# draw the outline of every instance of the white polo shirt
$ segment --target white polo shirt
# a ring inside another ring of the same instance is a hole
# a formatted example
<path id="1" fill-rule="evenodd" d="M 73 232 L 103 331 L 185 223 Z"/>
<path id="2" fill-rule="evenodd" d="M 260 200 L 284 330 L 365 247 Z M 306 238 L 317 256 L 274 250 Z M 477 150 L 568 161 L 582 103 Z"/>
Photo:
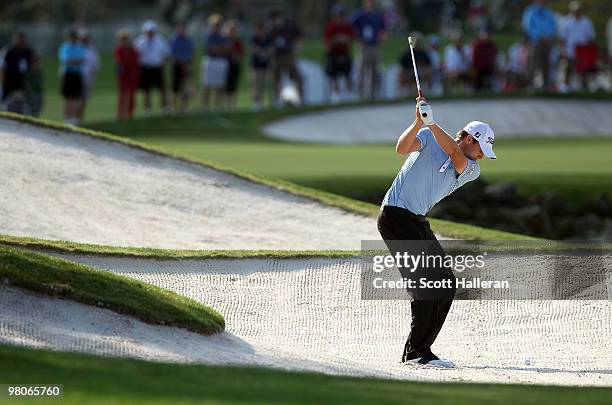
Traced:
<path id="1" fill-rule="evenodd" d="M 451 44 L 445 48 L 444 53 L 444 69 L 446 73 L 466 72 L 469 68 L 469 64 L 468 53 L 465 47 L 458 49 L 455 45 Z"/>
<path id="2" fill-rule="evenodd" d="M 575 54 L 575 49 L 577 45 L 584 45 L 586 44 L 595 38 L 595 33 L 593 25 L 590 19 L 586 15 L 582 15 L 578 18 L 571 16 L 567 17 L 562 30 L 562 36 L 565 42 L 565 49 L 566 53 L 569 58 L 574 58 Z"/>
<path id="3" fill-rule="evenodd" d="M 171 53 L 170 47 L 165 38 L 159 34 L 155 34 L 154 38 L 149 38 L 145 33 L 136 38 L 134 45 L 139 55 L 139 62 L 141 66 L 148 67 L 159 67 L 163 65 L 166 58 L 170 57 Z"/>

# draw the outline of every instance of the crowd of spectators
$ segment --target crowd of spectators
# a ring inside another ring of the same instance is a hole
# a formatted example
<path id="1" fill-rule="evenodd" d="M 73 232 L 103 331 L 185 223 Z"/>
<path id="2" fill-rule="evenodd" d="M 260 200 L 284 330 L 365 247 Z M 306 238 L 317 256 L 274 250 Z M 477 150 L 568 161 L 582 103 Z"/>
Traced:
<path id="1" fill-rule="evenodd" d="M 142 33 L 131 45 L 128 30 L 121 30 L 118 34 L 118 42 L 115 53 L 120 91 L 119 109 L 118 114 L 120 118 L 130 118 L 134 109 L 134 95 L 138 88 L 143 91 L 145 115 L 151 111 L 151 90 L 159 90 L 162 112 L 185 112 L 195 91 L 194 69 L 196 42 L 188 34 L 184 24 L 179 24 L 171 37 L 167 40 L 159 33 L 155 22 L 147 21 L 142 25 Z M 206 110 L 215 109 L 234 110 L 237 105 L 237 97 L 245 61 L 246 46 L 241 34 L 241 26 L 237 20 L 227 19 L 218 14 L 208 16 L 203 43 L 203 52 L 199 65 L 199 78 L 202 106 Z M 273 11 L 267 20 L 255 22 L 250 40 L 251 52 L 250 63 L 253 109 L 263 108 L 266 89 L 270 80 L 273 85 L 273 99 L 277 100 L 281 91 L 281 81 L 285 74 L 295 83 L 300 98 L 303 90 L 302 78 L 297 66 L 295 47 L 302 35 L 300 30 L 277 11 Z M 172 105 L 169 104 L 164 81 L 164 67 L 169 61 L 172 65 Z"/>
<path id="2" fill-rule="evenodd" d="M 469 27 L 478 33 L 473 41 L 467 42 L 461 32 L 451 34 L 444 49 L 440 49 L 440 36 L 433 34 L 427 37 L 417 32 L 411 33 L 415 44 L 414 55 L 418 68 L 421 85 L 431 94 L 472 94 L 480 92 L 539 91 L 555 92 L 586 91 L 606 87 L 594 80 L 595 74 L 607 63 L 609 70 L 612 53 L 612 17 L 605 33 L 608 44 L 608 52 L 600 53 L 596 43 L 596 33 L 591 21 L 578 1 L 570 1 L 568 15 L 557 15 L 546 5 L 544 0 L 536 0 L 524 9 L 521 21 L 522 32 L 521 39 L 504 50 L 496 43 L 492 31 L 487 8 L 483 2 L 475 1 L 470 8 L 468 17 Z M 333 17 L 324 31 L 327 53 L 327 71 L 330 81 L 331 102 L 335 101 L 338 90 L 337 80 L 339 76 L 346 77 L 347 91 L 351 94 L 351 41 L 358 43 L 359 68 L 355 75 L 360 99 L 374 98 L 380 94 L 380 48 L 386 37 L 385 15 L 376 9 L 374 1 L 365 0 L 362 7 L 346 20 L 342 7 L 333 8 Z M 415 79 L 410 51 L 407 47 L 396 59 L 399 67 L 397 96 L 405 97 L 415 93 Z M 364 83 L 368 83 L 368 91 L 364 91 Z M 607 87 L 612 79 L 610 70 Z"/>
<path id="3" fill-rule="evenodd" d="M 279 11 L 272 11 L 267 18 L 244 27 L 238 21 L 214 14 L 207 18 L 204 37 L 199 41 L 189 36 L 186 24 L 179 24 L 167 39 L 154 21 L 146 21 L 135 39 L 126 28 L 116 32 L 116 44 L 113 54 L 118 92 L 117 115 L 119 119 L 129 119 L 135 111 L 137 90 L 142 91 L 142 103 L 146 116 L 152 112 L 152 92 L 158 91 L 161 112 L 185 112 L 195 94 L 201 94 L 201 107 L 206 110 L 235 110 L 241 83 L 250 83 L 251 108 L 258 110 L 270 105 L 277 106 L 291 98 L 295 104 L 304 100 L 304 79 L 297 63 L 303 31 Z M 422 86 L 428 94 L 472 94 L 482 91 L 540 90 L 565 92 L 596 87 L 593 78 L 600 64 L 612 55 L 612 17 L 605 33 L 610 48 L 602 54 L 596 44 L 596 33 L 592 23 L 578 1 L 571 1 L 567 16 L 558 16 L 541 0 L 535 0 L 522 12 L 522 38 L 504 50 L 494 40 L 487 8 L 482 2 L 475 2 L 470 10 L 467 26 L 478 32 L 474 41 L 466 41 L 460 31 L 446 37 L 411 33 L 415 44 L 414 53 Z M 350 13 L 343 5 L 335 5 L 321 35 L 325 51 L 323 70 L 329 80 L 329 99 L 331 103 L 361 99 L 374 99 L 381 96 L 382 61 L 381 48 L 387 39 L 388 13 L 380 12 L 374 0 L 363 0 L 361 8 Z M 58 51 L 65 121 L 77 125 L 83 118 L 87 102 L 91 96 L 102 61 L 86 29 L 73 29 Z M 39 116 L 43 101 L 43 79 L 40 67 L 40 59 L 28 44 L 24 33 L 19 32 L 0 54 L 2 81 L 2 105 L 6 110 Z M 414 72 L 410 52 L 407 46 L 398 56 L 397 97 L 408 97 L 414 95 Z M 203 48 L 201 59 L 196 62 L 196 51 L 200 42 Z M 167 89 L 165 77 L 170 66 L 171 88 Z M 248 81 L 241 77 L 244 71 L 251 75 Z"/>
<path id="4" fill-rule="evenodd" d="M 484 90 L 495 91 L 539 90 L 553 92 L 588 91 L 599 86 L 592 80 L 600 65 L 610 61 L 611 51 L 600 53 L 596 43 L 596 34 L 591 20 L 583 11 L 581 4 L 577 1 L 570 2 L 568 15 L 558 16 L 546 5 L 544 0 L 536 0 L 523 11 L 521 25 L 523 30 L 521 39 L 512 45 L 504 52 L 494 40 L 489 27 L 482 23 L 483 10 L 479 8 L 478 38 L 467 44 L 460 33 L 455 34 L 441 54 L 438 50 L 438 37 L 432 36 L 427 48 L 420 46 L 417 64 L 425 77 L 424 85 L 432 87 L 441 82 L 439 94 L 476 92 Z M 399 61 L 407 84 L 411 79 L 412 61 L 405 54 Z M 608 44 L 612 41 L 612 17 L 606 32 Z"/>

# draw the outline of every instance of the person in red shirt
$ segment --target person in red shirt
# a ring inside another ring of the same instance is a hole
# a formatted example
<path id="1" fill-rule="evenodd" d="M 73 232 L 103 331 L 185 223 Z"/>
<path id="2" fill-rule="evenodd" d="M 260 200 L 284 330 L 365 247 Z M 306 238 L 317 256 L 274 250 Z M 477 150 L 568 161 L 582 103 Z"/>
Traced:
<path id="1" fill-rule="evenodd" d="M 236 109 L 237 98 L 236 97 L 240 76 L 242 64 L 242 60 L 244 56 L 244 46 L 242 41 L 238 35 L 238 23 L 234 20 L 228 20 L 223 27 L 223 34 L 228 38 L 229 44 L 229 50 L 227 55 L 228 63 L 228 70 L 226 80 L 226 99 L 227 107 L 230 111 Z"/>
<path id="2" fill-rule="evenodd" d="M 135 106 L 135 92 L 139 83 L 139 57 L 137 51 L 131 44 L 129 31 L 125 30 L 119 30 L 116 36 L 117 40 L 117 44 L 114 50 L 114 58 L 117 69 L 117 81 L 119 89 L 118 106 L 117 111 L 118 119 L 128 119 L 132 117 Z"/>
<path id="3" fill-rule="evenodd" d="M 472 61 L 474 84 L 475 90 L 492 89 L 494 73 L 495 74 L 498 51 L 496 44 L 490 37 L 488 31 L 484 30 L 479 33 L 479 38 L 474 42 L 472 50 Z"/>
<path id="4" fill-rule="evenodd" d="M 346 89 L 349 94 L 352 90 L 351 74 L 352 68 L 351 52 L 352 44 L 355 37 L 355 33 L 353 27 L 346 19 L 346 11 L 343 6 L 337 5 L 332 9 L 333 19 L 326 24 L 323 37 L 326 45 L 326 73 L 330 81 L 331 93 L 331 101 L 335 102 L 340 100 L 339 78 L 343 77 L 346 85 Z"/>

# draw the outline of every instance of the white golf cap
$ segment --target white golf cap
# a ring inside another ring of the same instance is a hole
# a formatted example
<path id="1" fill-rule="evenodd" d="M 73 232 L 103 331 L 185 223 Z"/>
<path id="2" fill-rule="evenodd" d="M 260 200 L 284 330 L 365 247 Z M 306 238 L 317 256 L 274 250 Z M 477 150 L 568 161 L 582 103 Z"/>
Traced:
<path id="1" fill-rule="evenodd" d="M 494 137 L 494 132 L 488 124 L 478 121 L 471 121 L 463 128 L 466 132 L 479 142 L 481 148 L 484 155 L 492 159 L 496 159 L 496 155 L 493 151 Z"/>
<path id="2" fill-rule="evenodd" d="M 151 20 L 147 20 L 149 21 L 145 21 L 142 26 L 142 31 L 145 32 L 150 32 L 155 31 L 157 30 L 157 26 L 155 22 Z"/>

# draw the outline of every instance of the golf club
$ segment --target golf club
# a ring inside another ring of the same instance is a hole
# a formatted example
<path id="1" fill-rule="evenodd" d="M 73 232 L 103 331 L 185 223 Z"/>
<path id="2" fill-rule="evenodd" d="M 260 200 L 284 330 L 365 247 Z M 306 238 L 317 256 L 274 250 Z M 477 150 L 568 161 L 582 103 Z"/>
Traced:
<path id="1" fill-rule="evenodd" d="M 423 97 L 423 94 L 421 90 L 418 73 L 415 59 L 414 54 L 413 46 L 412 37 L 409 36 L 408 39 L 412 60 L 414 72 L 416 83 L 418 94 L 419 97 Z"/>

